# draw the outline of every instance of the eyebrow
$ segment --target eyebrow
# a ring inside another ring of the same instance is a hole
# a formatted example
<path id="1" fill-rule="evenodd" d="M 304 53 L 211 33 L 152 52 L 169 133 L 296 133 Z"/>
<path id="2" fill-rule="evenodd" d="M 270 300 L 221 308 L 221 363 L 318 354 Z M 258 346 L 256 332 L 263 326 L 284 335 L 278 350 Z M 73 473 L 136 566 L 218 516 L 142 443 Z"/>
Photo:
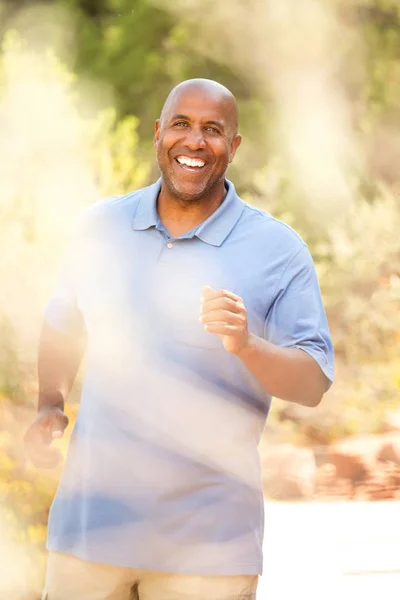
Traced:
<path id="1" fill-rule="evenodd" d="M 176 114 L 172 116 L 171 121 L 182 119 L 183 120 L 191 120 L 186 115 L 180 114 Z"/>
<path id="2" fill-rule="evenodd" d="M 206 122 L 206 125 L 216 125 L 218 128 L 223 129 L 224 129 L 224 125 L 223 123 L 219 121 L 210 120 Z"/>
<path id="3" fill-rule="evenodd" d="M 176 114 L 172 116 L 171 121 L 180 120 L 184 120 L 188 121 L 192 120 L 187 116 L 182 114 Z M 214 125 L 223 130 L 224 129 L 224 125 L 222 122 L 214 120 L 209 120 L 204 124 L 209 125 Z"/>

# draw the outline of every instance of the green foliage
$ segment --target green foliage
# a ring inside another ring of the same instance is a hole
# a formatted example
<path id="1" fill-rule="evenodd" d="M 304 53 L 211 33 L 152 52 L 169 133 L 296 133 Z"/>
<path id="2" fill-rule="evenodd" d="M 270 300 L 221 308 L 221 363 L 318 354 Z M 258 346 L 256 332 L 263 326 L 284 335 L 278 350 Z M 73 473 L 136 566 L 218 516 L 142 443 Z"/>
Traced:
<path id="1" fill-rule="evenodd" d="M 105 196 L 122 194 L 129 190 L 140 188 L 147 184 L 149 175 L 150 165 L 139 159 L 137 151 L 139 139 L 137 131 L 138 125 L 138 119 L 133 116 L 127 116 L 118 121 L 115 109 L 108 109 L 101 112 L 94 125 L 91 158 L 92 168 L 99 188 Z"/>
<path id="2" fill-rule="evenodd" d="M 387 414 L 398 406 L 400 387 L 399 341 L 400 323 L 399 179 L 400 143 L 400 6 L 396 0 L 331 0 L 323 4 L 294 0 L 286 13 L 282 3 L 253 0 L 251 12 L 247 2 L 209 2 L 149 0 L 62 0 L 41 3 L 11 0 L 0 4 L 4 37 L 0 57 L 0 145 L 2 168 L 0 183 L 0 281 L 0 526 L 5 521 L 10 547 L 23 548 L 32 589 L 39 590 L 48 509 L 59 474 L 39 475 L 26 463 L 21 440 L 36 403 L 35 351 L 43 306 L 55 284 L 60 261 L 77 216 L 95 199 L 139 188 L 157 177 L 152 145 L 153 124 L 171 87 L 185 78 L 206 77 L 219 80 L 235 93 L 239 104 L 244 142 L 228 174 L 244 197 L 295 227 L 308 243 L 316 263 L 335 344 L 338 366 L 337 381 L 318 410 L 298 410 L 289 417 L 284 403 L 274 402 L 270 422 L 282 439 L 304 444 L 325 444 L 349 434 L 380 432 L 385 428 Z M 37 575 L 31 564 L 41 565 Z"/>

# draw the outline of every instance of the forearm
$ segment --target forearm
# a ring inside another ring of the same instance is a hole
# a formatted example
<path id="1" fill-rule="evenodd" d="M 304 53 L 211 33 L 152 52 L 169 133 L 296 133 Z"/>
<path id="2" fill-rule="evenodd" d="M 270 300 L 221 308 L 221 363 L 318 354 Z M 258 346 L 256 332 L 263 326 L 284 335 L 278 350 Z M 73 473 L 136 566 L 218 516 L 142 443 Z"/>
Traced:
<path id="1" fill-rule="evenodd" d="M 318 405 L 329 386 L 329 382 L 317 363 L 312 357 L 302 350 L 297 348 L 282 348 L 254 335 L 250 335 L 249 342 L 237 355 L 246 367 L 270 395 L 278 398 L 310 407 Z"/>
<path id="2" fill-rule="evenodd" d="M 83 356 L 85 345 L 84 339 L 66 335 L 55 330 L 45 323 L 42 329 L 39 345 L 38 364 L 39 392 L 39 409 L 56 407 L 64 410 L 64 403 L 71 389 L 77 374 Z"/>

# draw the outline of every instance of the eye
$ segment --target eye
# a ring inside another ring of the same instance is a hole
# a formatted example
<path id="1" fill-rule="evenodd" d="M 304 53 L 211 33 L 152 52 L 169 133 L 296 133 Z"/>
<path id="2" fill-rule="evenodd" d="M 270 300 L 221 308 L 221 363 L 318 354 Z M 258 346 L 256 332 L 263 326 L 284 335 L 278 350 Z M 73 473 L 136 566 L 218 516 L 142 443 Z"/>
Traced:
<path id="1" fill-rule="evenodd" d="M 212 126 L 207 126 L 206 125 L 205 130 L 210 132 L 213 133 L 219 134 L 220 133 L 218 129 Z"/>
<path id="2" fill-rule="evenodd" d="M 185 122 L 183 121 L 179 121 L 175 123 L 174 122 L 174 127 L 186 127 L 189 125 Z"/>

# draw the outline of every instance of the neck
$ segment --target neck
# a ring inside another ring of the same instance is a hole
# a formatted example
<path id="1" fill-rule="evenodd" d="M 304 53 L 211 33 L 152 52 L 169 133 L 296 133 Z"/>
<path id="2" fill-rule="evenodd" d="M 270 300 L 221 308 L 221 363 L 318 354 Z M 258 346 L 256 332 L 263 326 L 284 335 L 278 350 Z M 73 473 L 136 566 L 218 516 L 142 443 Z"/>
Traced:
<path id="1" fill-rule="evenodd" d="M 226 194 L 225 183 L 223 181 L 221 186 L 211 194 L 202 198 L 197 201 L 184 201 L 171 194 L 163 182 L 157 201 L 157 209 L 159 217 L 162 223 L 172 237 L 177 237 L 192 230 L 206 220 L 212 214 L 213 214 L 222 203 Z"/>

